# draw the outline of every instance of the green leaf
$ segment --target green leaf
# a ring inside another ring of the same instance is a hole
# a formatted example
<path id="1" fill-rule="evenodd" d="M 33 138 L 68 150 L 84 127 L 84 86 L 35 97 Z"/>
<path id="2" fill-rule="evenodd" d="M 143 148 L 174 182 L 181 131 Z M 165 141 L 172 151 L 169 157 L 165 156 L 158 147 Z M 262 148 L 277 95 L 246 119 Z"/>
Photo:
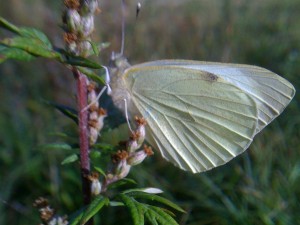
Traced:
<path id="1" fill-rule="evenodd" d="M 77 225 L 80 221 L 83 215 L 85 209 L 86 211 L 87 207 L 88 206 L 84 206 L 84 207 L 80 209 L 71 215 L 69 221 L 68 225 Z"/>
<path id="2" fill-rule="evenodd" d="M 73 139 L 77 140 L 77 137 L 71 136 L 69 134 L 61 132 L 52 132 L 48 133 L 49 136 L 53 136 L 58 137 L 64 139 Z"/>
<path id="3" fill-rule="evenodd" d="M 30 61 L 37 58 L 23 50 L 11 47 L 3 46 L 5 45 L 0 45 L 0 63 L 1 63 L 8 59 L 13 59 L 23 61 Z"/>
<path id="4" fill-rule="evenodd" d="M 77 56 L 69 56 L 68 59 L 62 60 L 63 63 L 66 63 L 71 65 L 78 66 L 86 67 L 94 69 L 101 69 L 102 67 L 101 65 L 95 62 L 85 58 Z"/>
<path id="5" fill-rule="evenodd" d="M 99 55 L 99 50 L 97 44 L 91 41 L 90 42 L 91 46 L 94 54 L 97 56 Z"/>
<path id="6" fill-rule="evenodd" d="M 122 179 L 117 181 L 113 183 L 108 186 L 109 189 L 113 189 L 120 186 L 128 184 L 136 184 L 136 182 L 132 179 L 124 178 Z"/>
<path id="7" fill-rule="evenodd" d="M 0 27 L 1 27 L 10 31 L 14 33 L 18 34 L 20 33 L 20 29 L 16 26 L 4 19 L 5 18 L 0 17 Z"/>
<path id="8" fill-rule="evenodd" d="M 53 143 L 49 144 L 46 144 L 41 147 L 44 149 L 52 149 L 67 150 L 71 150 L 72 148 L 69 144 L 63 143 Z"/>
<path id="9" fill-rule="evenodd" d="M 51 47 L 52 49 L 52 45 L 48 38 L 43 32 L 39 30 L 34 28 L 26 27 L 19 28 L 6 20 L 4 18 L 0 17 L 0 27 L 2 27 L 12 32 L 20 35 L 24 37 L 28 37 L 39 40 L 42 43 L 50 49 Z"/>
<path id="10" fill-rule="evenodd" d="M 61 165 L 64 165 L 75 162 L 76 161 L 79 159 L 78 155 L 74 153 L 75 154 L 72 154 L 67 157 L 62 161 Z"/>
<path id="11" fill-rule="evenodd" d="M 76 124 L 78 124 L 78 120 L 77 111 L 74 109 L 70 107 L 63 105 L 59 104 L 49 101 L 44 101 L 45 104 L 46 102 L 46 104 L 55 108 L 66 116 L 73 120 Z"/>
<path id="12" fill-rule="evenodd" d="M 135 192 L 142 192 L 152 194 L 157 194 L 162 193 L 164 192 L 160 189 L 156 188 L 151 188 L 151 187 L 149 188 L 144 188 L 130 189 L 123 192 L 121 193 L 125 194 Z"/>
<path id="13" fill-rule="evenodd" d="M 105 143 L 97 143 L 93 145 L 92 148 L 94 150 L 99 150 L 102 152 L 100 153 L 111 154 L 112 151 L 115 151 L 115 147 L 113 145 Z"/>
<path id="14" fill-rule="evenodd" d="M 164 225 L 178 225 L 178 223 L 167 213 L 162 209 L 158 207 L 148 205 L 147 208 L 153 218 L 155 218 L 159 224 Z"/>
<path id="15" fill-rule="evenodd" d="M 147 220 L 148 219 L 151 224 L 152 225 L 158 225 L 157 221 L 156 220 L 156 216 L 154 212 L 153 214 L 153 212 L 149 210 L 145 212 L 145 216 Z"/>
<path id="16" fill-rule="evenodd" d="M 104 42 L 99 44 L 91 41 L 88 42 L 91 44 L 92 49 L 88 51 L 90 52 L 87 53 L 87 56 L 95 55 L 98 56 L 101 51 L 110 46 L 110 43 L 108 42 Z"/>
<path id="17" fill-rule="evenodd" d="M 61 55 L 57 52 L 54 51 L 50 48 L 46 46 L 38 40 L 37 39 L 33 39 L 29 37 L 18 37 L 20 36 L 13 38 L 7 38 L 1 41 L 2 44 L 12 47 L 16 48 L 21 49 L 35 56 L 39 56 L 47 58 L 53 58 L 60 59 L 61 57 Z"/>
<path id="18" fill-rule="evenodd" d="M 143 203 L 137 202 L 134 198 L 129 196 L 125 194 L 120 194 L 119 196 L 124 203 L 127 208 L 129 208 L 133 221 L 133 225 L 143 225 L 145 219 L 149 220 L 150 223 L 154 225 L 178 225 L 178 223 L 174 220 L 172 216 L 175 215 L 162 208 L 150 205 Z"/>
<path id="19" fill-rule="evenodd" d="M 124 203 L 129 209 L 130 210 L 134 225 L 143 225 L 144 223 L 144 217 L 143 212 L 141 215 L 141 212 L 142 210 L 138 204 L 135 204 L 136 201 L 132 198 L 124 194 L 120 194 L 120 197 Z"/>
<path id="20" fill-rule="evenodd" d="M 106 84 L 104 79 L 98 75 L 93 71 L 90 69 L 83 67 L 76 67 L 79 71 L 83 73 L 88 77 L 94 81 L 100 84 L 104 85 Z"/>
<path id="21" fill-rule="evenodd" d="M 83 215 L 80 221 L 80 224 L 84 224 L 91 218 L 99 211 L 100 211 L 103 206 L 109 204 L 109 199 L 105 197 L 101 196 L 97 196 L 91 203 L 86 210 L 85 210 Z"/>
<path id="22" fill-rule="evenodd" d="M 36 39 L 40 41 L 46 48 L 51 49 L 52 49 L 52 45 L 47 36 L 41 31 L 34 28 L 28 28 L 24 27 L 19 29 L 19 34 L 24 37 L 28 37 Z"/>
<path id="23" fill-rule="evenodd" d="M 96 160 L 100 158 L 101 156 L 101 152 L 97 151 L 93 150 L 95 151 L 90 151 L 90 155 L 89 153 L 91 159 Z"/>
<path id="24" fill-rule="evenodd" d="M 151 194 L 139 192 L 129 192 L 131 193 L 126 194 L 135 198 L 138 198 L 145 199 L 158 202 L 168 206 L 180 212 L 185 213 L 185 211 L 180 207 L 174 203 L 167 199 L 163 197 Z"/>
<path id="25" fill-rule="evenodd" d="M 124 203 L 123 202 L 111 201 L 109 202 L 109 206 L 114 207 L 124 206 Z"/>
<path id="26" fill-rule="evenodd" d="M 104 171 L 103 169 L 102 171 L 102 168 L 94 166 L 94 169 L 98 172 L 105 177 L 106 177 L 106 175 Z"/>

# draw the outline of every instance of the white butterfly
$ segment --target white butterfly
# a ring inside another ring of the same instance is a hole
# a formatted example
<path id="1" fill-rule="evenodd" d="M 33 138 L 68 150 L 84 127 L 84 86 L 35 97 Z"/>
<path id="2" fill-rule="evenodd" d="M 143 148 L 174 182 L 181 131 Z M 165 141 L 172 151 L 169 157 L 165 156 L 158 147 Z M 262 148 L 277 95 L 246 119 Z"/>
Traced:
<path id="1" fill-rule="evenodd" d="M 111 69 L 110 77 L 111 94 L 114 104 L 125 113 L 124 98 L 127 102 L 129 114 L 131 118 L 136 115 L 144 116 L 148 124 L 146 140 L 154 147 L 159 150 L 164 158 L 181 168 L 195 173 L 208 170 L 226 163 L 247 149 L 253 140 L 254 136 L 280 114 L 293 98 L 295 91 L 293 85 L 283 78 L 272 72 L 260 67 L 245 65 L 179 60 L 161 60 L 130 66 L 126 59 L 121 56 L 114 59 L 115 67 Z"/>

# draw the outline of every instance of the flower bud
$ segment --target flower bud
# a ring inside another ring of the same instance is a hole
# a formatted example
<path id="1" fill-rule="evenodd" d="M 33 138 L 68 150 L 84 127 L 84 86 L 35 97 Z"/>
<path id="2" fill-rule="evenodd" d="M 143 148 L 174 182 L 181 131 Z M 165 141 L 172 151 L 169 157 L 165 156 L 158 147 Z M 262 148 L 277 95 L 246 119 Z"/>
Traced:
<path id="1" fill-rule="evenodd" d="M 101 184 L 99 180 L 99 174 L 96 172 L 92 172 L 88 177 L 89 181 L 90 179 L 91 185 L 90 183 L 91 187 L 91 191 L 92 195 L 94 195 L 95 196 L 100 194 L 101 192 L 102 185 Z"/>
<path id="2" fill-rule="evenodd" d="M 140 146 L 136 140 L 132 140 L 128 141 L 128 147 L 127 148 L 128 152 L 130 152 L 131 153 L 136 151 Z"/>
<path id="3" fill-rule="evenodd" d="M 153 151 L 152 151 L 151 147 L 149 147 L 145 145 L 143 150 L 133 153 L 132 155 L 128 157 L 127 162 L 129 165 L 134 166 L 139 164 L 148 156 L 153 155 Z"/>
<path id="4" fill-rule="evenodd" d="M 88 16 L 82 17 L 81 18 L 81 28 L 80 26 L 79 32 L 78 32 L 81 37 L 85 38 L 89 37 L 92 32 L 93 32 L 94 28 L 94 19 L 93 15 Z"/>
<path id="5" fill-rule="evenodd" d="M 66 24 L 68 31 L 71 32 L 75 33 L 80 27 L 81 23 L 81 18 L 77 10 L 71 9 L 70 9 L 66 10 L 66 11 L 63 19 L 65 24 Z"/>
<path id="6" fill-rule="evenodd" d="M 117 164 L 116 168 L 115 169 L 115 177 L 118 177 L 116 178 L 121 179 L 127 176 L 130 170 L 131 166 L 127 164 L 127 161 L 128 155 L 127 151 L 124 150 L 120 151 L 120 150 L 115 154 L 113 155 L 112 159 L 113 163 Z"/>
<path id="7" fill-rule="evenodd" d="M 81 10 L 80 8 L 81 15 L 85 15 L 83 16 L 90 14 L 94 14 L 98 8 L 98 0 L 84 0 L 83 2 L 82 0 L 81 6 Z"/>
<path id="8" fill-rule="evenodd" d="M 98 112 L 96 111 L 91 111 L 89 115 L 89 120 L 93 120 L 94 121 L 98 119 Z"/>
<path id="9" fill-rule="evenodd" d="M 137 150 L 141 147 L 141 144 L 138 143 L 138 138 L 139 140 L 140 136 L 139 132 L 133 132 L 130 137 L 130 139 L 127 144 L 127 149 L 129 153 L 135 152 Z"/>
<path id="10" fill-rule="evenodd" d="M 84 57 L 88 56 L 92 47 L 91 48 L 91 43 L 88 41 L 82 41 L 78 43 L 78 47 L 80 52 L 80 55 Z"/>
<path id="11" fill-rule="evenodd" d="M 65 217 L 55 216 L 57 217 L 52 218 L 51 221 L 48 222 L 48 225 L 67 225 L 68 223 L 68 222 Z"/>
<path id="12" fill-rule="evenodd" d="M 96 143 L 98 138 L 99 133 L 97 129 L 91 126 L 90 125 L 89 132 L 89 141 L 90 145 L 92 145 Z"/>
<path id="13" fill-rule="evenodd" d="M 146 124 L 147 124 L 145 119 L 143 118 L 135 117 L 135 120 L 138 126 L 136 132 L 140 133 L 139 134 L 139 136 L 137 140 L 137 141 L 139 145 L 142 145 L 143 141 L 144 142 L 146 134 L 146 130 L 145 128 Z"/>
<path id="14" fill-rule="evenodd" d="M 102 129 L 104 125 L 104 119 L 108 116 L 104 115 L 100 115 L 98 119 L 97 126 L 98 131 L 100 132 Z"/>
<path id="15" fill-rule="evenodd" d="M 75 55 L 79 55 L 79 53 L 76 42 L 70 42 L 72 43 L 68 43 L 66 46 L 66 51 L 67 51 L 72 54 Z"/>
<path id="16" fill-rule="evenodd" d="M 125 159 L 123 160 L 121 160 L 118 165 L 115 172 L 117 177 L 120 179 L 121 179 L 127 176 L 131 168 L 131 167 L 132 166 L 127 164 L 127 160 Z"/>

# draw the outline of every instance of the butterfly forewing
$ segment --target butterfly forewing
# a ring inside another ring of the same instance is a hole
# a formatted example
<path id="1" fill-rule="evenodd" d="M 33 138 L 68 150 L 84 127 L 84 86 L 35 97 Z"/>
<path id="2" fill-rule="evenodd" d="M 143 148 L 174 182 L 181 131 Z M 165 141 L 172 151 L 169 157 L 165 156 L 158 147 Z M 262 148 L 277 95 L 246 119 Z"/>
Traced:
<path id="1" fill-rule="evenodd" d="M 260 132 L 268 124 L 280 114 L 290 102 L 295 94 L 295 90 L 292 84 L 291 84 L 285 79 L 270 71 L 260 67 L 247 65 L 205 62 L 188 60 L 160 60 L 138 65 L 141 67 L 146 66 L 153 66 L 162 67 L 166 66 L 175 67 L 205 71 L 219 76 L 251 95 L 256 102 L 259 111 L 258 118 L 259 122 L 257 128 L 256 133 Z"/>
<path id="2" fill-rule="evenodd" d="M 244 151 L 252 141 L 258 125 L 258 112 L 257 103 L 251 95 L 235 85 L 223 78 L 217 73 L 204 71 L 191 67 L 189 68 L 181 66 L 163 65 L 162 66 L 142 64 L 128 68 L 124 74 L 124 79 L 126 87 L 130 94 L 132 102 L 140 114 L 145 117 L 149 125 L 147 140 L 162 152 L 163 157 L 185 170 L 189 170 L 195 173 L 207 170 L 223 164 Z"/>

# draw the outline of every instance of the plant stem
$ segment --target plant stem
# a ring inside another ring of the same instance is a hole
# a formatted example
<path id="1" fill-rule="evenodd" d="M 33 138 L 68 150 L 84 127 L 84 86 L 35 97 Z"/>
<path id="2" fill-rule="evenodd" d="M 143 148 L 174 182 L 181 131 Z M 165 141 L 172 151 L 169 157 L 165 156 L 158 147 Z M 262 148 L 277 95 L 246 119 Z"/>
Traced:
<path id="1" fill-rule="evenodd" d="M 87 105 L 87 78 L 84 74 L 80 72 L 75 68 L 73 68 L 73 73 L 77 81 L 77 91 L 78 111 L 79 133 L 80 156 L 81 177 L 82 181 L 82 187 L 83 199 L 84 205 L 88 205 L 91 201 L 91 197 L 90 182 L 87 177 L 90 173 L 90 164 L 89 153 L 88 120 L 88 110 L 83 110 Z M 87 224 L 92 225 L 93 223 L 92 218 Z"/>

